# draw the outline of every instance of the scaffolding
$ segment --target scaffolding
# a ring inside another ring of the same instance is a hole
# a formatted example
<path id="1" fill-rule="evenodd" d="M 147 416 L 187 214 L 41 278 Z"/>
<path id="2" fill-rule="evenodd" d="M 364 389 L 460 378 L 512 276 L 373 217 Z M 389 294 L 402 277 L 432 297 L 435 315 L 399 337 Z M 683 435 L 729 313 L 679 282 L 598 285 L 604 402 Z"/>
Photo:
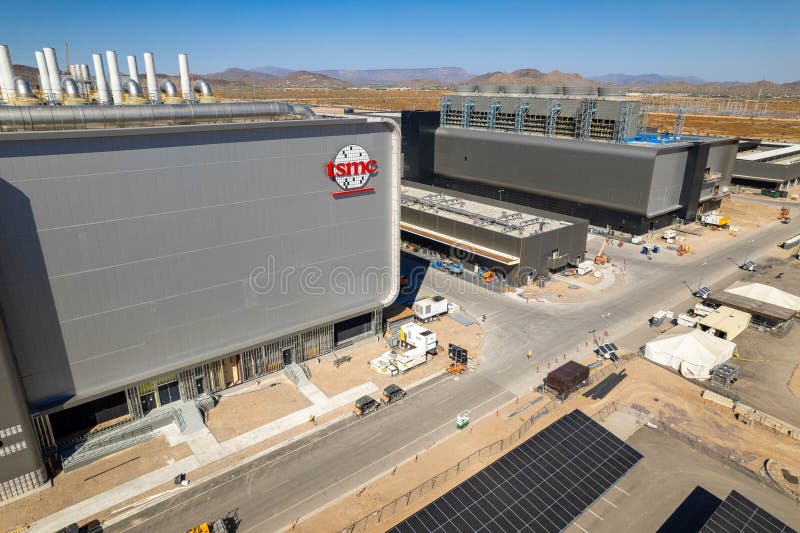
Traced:
<path id="1" fill-rule="evenodd" d="M 450 111 L 451 103 L 450 99 L 443 97 L 440 104 L 440 126 L 445 126 L 447 123 L 448 113 L 449 109 Z"/>
<path id="2" fill-rule="evenodd" d="M 637 129 L 638 133 L 642 133 L 646 132 L 647 128 L 648 114 L 648 110 L 646 106 L 641 106 L 639 111 L 638 120 L 638 127 Z"/>
<path id="3" fill-rule="evenodd" d="M 633 104 L 630 102 L 625 102 L 620 109 L 620 114 L 617 120 L 614 124 L 613 138 L 613 142 L 620 144 L 626 142 L 629 129 L 633 119 Z"/>
<path id="4" fill-rule="evenodd" d="M 561 106 L 559 102 L 555 100 L 551 100 L 548 105 L 548 111 L 545 129 L 545 136 L 554 136 L 556 122 L 560 114 Z"/>
<path id="5" fill-rule="evenodd" d="M 465 128 L 469 128 L 470 126 L 471 113 L 475 106 L 475 103 L 469 98 L 465 97 L 462 104 L 462 108 L 461 127 Z"/>
<path id="6" fill-rule="evenodd" d="M 686 110 L 682 107 L 677 110 L 675 117 L 675 121 L 674 125 L 673 134 L 676 139 L 681 137 L 685 121 L 686 114 Z"/>
<path id="7" fill-rule="evenodd" d="M 525 116 L 529 109 L 529 105 L 526 101 L 525 103 L 519 103 L 516 109 L 514 131 L 517 133 L 522 133 L 524 126 L 524 122 Z"/>
<path id="8" fill-rule="evenodd" d="M 489 108 L 487 128 L 490 132 L 495 130 L 495 123 L 496 117 L 498 112 L 502 106 L 498 100 L 492 99 Z"/>
<path id="9" fill-rule="evenodd" d="M 575 125 L 573 138 L 581 141 L 588 140 L 590 137 L 593 117 L 597 110 L 597 99 L 590 98 L 582 100 L 578 111 L 575 116 Z"/>

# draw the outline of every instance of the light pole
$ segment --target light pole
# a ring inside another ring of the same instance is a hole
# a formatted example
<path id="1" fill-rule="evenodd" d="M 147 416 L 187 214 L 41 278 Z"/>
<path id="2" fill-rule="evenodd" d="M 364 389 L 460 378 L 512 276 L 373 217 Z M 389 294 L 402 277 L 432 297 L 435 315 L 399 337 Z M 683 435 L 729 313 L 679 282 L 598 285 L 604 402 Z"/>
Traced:
<path id="1" fill-rule="evenodd" d="M 700 277 L 698 281 L 698 286 L 697 291 L 701 290 L 704 274 L 705 268 L 707 264 L 707 261 L 704 261 L 701 267 L 701 270 Z"/>
<path id="2" fill-rule="evenodd" d="M 745 261 L 746 261 L 752 258 L 751 256 L 752 248 L 754 243 L 754 239 L 751 239 L 748 245 L 747 257 L 746 257 Z"/>
<path id="3" fill-rule="evenodd" d="M 608 319 L 611 315 L 610 311 L 607 313 L 601 314 L 601 318 L 603 322 L 604 328 L 604 333 L 607 338 L 609 334 L 608 331 Z"/>

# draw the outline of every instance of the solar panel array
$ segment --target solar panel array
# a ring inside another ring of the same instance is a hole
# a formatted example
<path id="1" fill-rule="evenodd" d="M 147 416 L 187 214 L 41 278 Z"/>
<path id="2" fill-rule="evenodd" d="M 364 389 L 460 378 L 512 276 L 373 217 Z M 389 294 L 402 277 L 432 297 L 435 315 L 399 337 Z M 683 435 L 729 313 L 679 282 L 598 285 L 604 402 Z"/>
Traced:
<path id="1" fill-rule="evenodd" d="M 599 346 L 596 351 L 599 356 L 616 361 L 620 360 L 616 352 L 618 349 L 615 343 L 607 343 Z"/>
<path id="2" fill-rule="evenodd" d="M 527 440 L 493 463 L 390 530 L 395 533 L 503 531 L 508 532 L 556 532 L 565 529 L 595 501 L 619 480 L 642 458 L 640 454 L 579 410 L 574 410 Z"/>
<path id="3" fill-rule="evenodd" d="M 736 491 L 732 491 L 716 510 L 704 525 L 699 533 L 732 533 L 737 532 L 780 533 L 798 533 L 785 524 Z"/>

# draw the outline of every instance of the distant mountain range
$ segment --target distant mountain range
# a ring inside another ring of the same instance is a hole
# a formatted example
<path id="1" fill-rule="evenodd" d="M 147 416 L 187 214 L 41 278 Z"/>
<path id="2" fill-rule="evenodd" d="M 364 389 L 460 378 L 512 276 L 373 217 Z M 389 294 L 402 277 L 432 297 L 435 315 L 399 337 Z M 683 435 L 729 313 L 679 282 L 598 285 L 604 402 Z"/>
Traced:
<path id="1" fill-rule="evenodd" d="M 475 85 L 590 86 L 619 85 L 648 92 L 681 93 L 694 95 L 731 96 L 754 96 L 760 93 L 764 96 L 779 96 L 800 95 L 800 81 L 778 84 L 767 81 L 747 83 L 731 81 L 721 82 L 710 82 L 695 76 L 671 76 L 656 74 L 609 74 L 586 77 L 576 73 L 567 73 L 556 70 L 545 72 L 532 68 L 519 69 L 512 72 L 491 72 L 475 76 L 459 67 L 445 67 L 355 70 L 333 69 L 315 71 L 295 70 L 272 66 L 265 66 L 252 69 L 230 68 L 223 71 L 204 75 L 219 89 L 272 88 L 317 88 L 340 89 L 356 86 L 391 86 L 450 89 L 459 84 Z M 33 85 L 38 84 L 38 70 L 24 65 L 14 65 L 15 75 L 22 75 L 30 80 Z"/>
<path id="2" fill-rule="evenodd" d="M 677 82 L 684 82 L 692 84 L 701 84 L 710 83 L 706 80 L 695 76 L 674 76 L 655 74 L 630 74 L 616 73 L 593 76 L 589 76 L 588 79 L 604 84 L 619 85 L 637 87 L 645 87 L 662 83 Z M 726 84 L 735 84 L 739 82 L 722 82 Z"/>

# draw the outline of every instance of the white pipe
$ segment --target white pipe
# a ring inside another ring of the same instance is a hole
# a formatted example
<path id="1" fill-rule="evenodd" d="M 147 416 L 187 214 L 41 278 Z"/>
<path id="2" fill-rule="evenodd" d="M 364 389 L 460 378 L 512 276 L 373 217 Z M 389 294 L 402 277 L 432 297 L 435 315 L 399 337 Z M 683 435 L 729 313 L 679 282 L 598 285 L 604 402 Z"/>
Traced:
<path id="1" fill-rule="evenodd" d="M 59 100 L 62 94 L 61 83 L 61 75 L 58 66 L 55 48 L 47 47 L 43 49 L 43 50 L 49 75 L 49 79 L 52 95 L 55 100 Z"/>
<path id="2" fill-rule="evenodd" d="M 182 53 L 178 55 L 180 75 L 180 79 L 181 91 L 183 99 L 190 102 L 193 101 L 193 94 L 190 82 L 188 59 L 187 54 Z"/>
<path id="3" fill-rule="evenodd" d="M 37 66 L 39 71 L 40 83 L 40 88 L 47 102 L 51 102 L 53 98 L 46 61 L 44 53 L 40 51 L 36 51 L 35 54 Z"/>
<path id="4" fill-rule="evenodd" d="M 123 103 L 123 95 L 122 86 L 116 52 L 110 50 L 106 52 L 106 58 L 108 63 L 110 84 L 112 100 L 115 105 Z"/>
<path id="5" fill-rule="evenodd" d="M 138 85 L 140 82 L 136 56 L 129 55 L 127 58 L 129 74 L 129 78 L 135 81 Z"/>
<path id="6" fill-rule="evenodd" d="M 106 105 L 110 103 L 110 98 L 108 84 L 106 80 L 105 75 L 102 56 L 96 53 L 92 55 L 95 74 L 96 86 L 100 103 Z"/>
<path id="7" fill-rule="evenodd" d="M 144 52 L 144 56 L 146 75 L 147 88 L 151 103 L 160 103 L 161 101 L 157 80 L 154 60 L 154 56 L 152 52 Z"/>
<path id="8" fill-rule="evenodd" d="M 86 82 L 92 81 L 89 72 L 89 66 L 85 64 L 82 64 L 78 67 L 80 67 L 81 76 L 83 81 Z"/>
<path id="9" fill-rule="evenodd" d="M 13 67 L 8 46 L 3 44 L 4 45 L 0 45 L 0 94 L 3 100 L 8 101 L 15 99 L 15 91 L 14 84 Z"/>

